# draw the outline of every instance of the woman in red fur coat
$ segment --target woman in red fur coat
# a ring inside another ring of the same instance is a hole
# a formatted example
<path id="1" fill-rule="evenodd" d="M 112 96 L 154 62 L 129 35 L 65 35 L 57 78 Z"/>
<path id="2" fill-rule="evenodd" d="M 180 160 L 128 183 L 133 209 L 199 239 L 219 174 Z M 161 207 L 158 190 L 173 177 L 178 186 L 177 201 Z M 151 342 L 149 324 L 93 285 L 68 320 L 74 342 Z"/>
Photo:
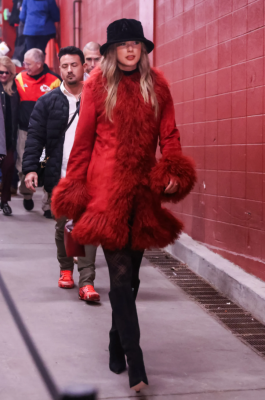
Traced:
<path id="1" fill-rule="evenodd" d="M 196 179 L 195 171 L 192 161 L 182 155 L 179 134 L 175 124 L 173 101 L 166 81 L 161 72 L 150 67 L 148 55 L 153 49 L 154 45 L 144 37 L 141 22 L 134 20 L 123 19 L 113 22 L 107 29 L 108 41 L 100 48 L 103 59 L 101 67 L 96 69 L 85 84 L 82 96 L 80 116 L 73 147 L 67 169 L 67 176 L 61 180 L 53 192 L 52 209 L 56 218 L 65 216 L 75 220 L 74 238 L 82 244 L 102 245 L 108 266 L 110 277 L 110 291 L 109 295 L 112 308 L 112 327 L 110 331 L 110 369 L 116 373 L 120 373 L 126 369 L 125 354 L 128 362 L 130 387 L 137 391 L 148 383 L 145 371 L 142 352 L 139 344 L 140 336 L 135 300 L 139 286 L 139 271 L 144 249 L 152 247 L 164 247 L 178 238 L 183 226 L 166 208 L 161 208 L 161 201 L 179 202 L 191 191 Z M 162 157 L 157 163 L 155 156 L 158 138 L 159 138 Z"/>

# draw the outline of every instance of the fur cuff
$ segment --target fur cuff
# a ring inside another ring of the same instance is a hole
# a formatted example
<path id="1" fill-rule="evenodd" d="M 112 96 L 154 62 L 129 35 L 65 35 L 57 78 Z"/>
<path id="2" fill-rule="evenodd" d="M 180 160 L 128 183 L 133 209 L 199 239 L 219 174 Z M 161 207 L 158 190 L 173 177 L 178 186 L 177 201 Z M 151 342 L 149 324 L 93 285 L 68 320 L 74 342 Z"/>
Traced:
<path id="1" fill-rule="evenodd" d="M 196 175 L 195 166 L 193 160 L 181 154 L 179 155 L 170 156 L 166 157 L 162 157 L 151 171 L 151 188 L 153 191 L 161 196 L 161 200 L 165 202 L 171 202 L 175 203 L 181 200 L 191 191 L 194 186 L 196 182 Z M 173 194 L 165 194 L 164 191 L 167 186 L 171 177 L 177 179 L 178 185 L 178 191 Z"/>
<path id="2" fill-rule="evenodd" d="M 70 180 L 66 178 L 62 178 L 59 183 L 54 189 L 52 194 L 51 209 L 56 219 L 64 216 L 70 219 L 77 220 L 82 214 L 85 210 L 88 203 L 88 196 L 85 182 L 78 180 Z"/>

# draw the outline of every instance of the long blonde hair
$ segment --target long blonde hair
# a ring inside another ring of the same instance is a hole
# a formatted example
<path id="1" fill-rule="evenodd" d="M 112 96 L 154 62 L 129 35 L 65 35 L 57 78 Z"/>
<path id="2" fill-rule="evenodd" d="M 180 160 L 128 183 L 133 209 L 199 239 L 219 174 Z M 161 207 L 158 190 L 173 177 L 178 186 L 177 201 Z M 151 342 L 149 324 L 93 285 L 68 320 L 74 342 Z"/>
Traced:
<path id="1" fill-rule="evenodd" d="M 10 74 L 9 78 L 6 83 L 2 83 L 4 91 L 9 95 L 12 96 L 14 93 L 12 89 L 13 82 L 16 75 L 16 68 L 15 66 L 9 57 L 5 56 L 1 56 L 0 59 L 0 65 L 5 66 Z"/>
<path id="2" fill-rule="evenodd" d="M 112 113 L 117 101 L 117 92 L 119 83 L 122 75 L 118 67 L 117 58 L 117 51 L 116 53 L 117 44 L 112 44 L 107 50 L 104 56 L 103 60 L 101 64 L 101 68 L 104 76 L 107 80 L 107 85 L 106 89 L 108 93 L 105 102 L 106 115 L 109 120 L 112 121 Z M 140 91 L 146 104 L 150 99 L 156 117 L 158 113 L 158 103 L 154 88 L 153 80 L 151 74 L 151 69 L 150 65 L 147 51 L 145 45 L 141 42 L 141 57 L 138 64 L 139 71 L 141 76 L 140 81 Z"/>

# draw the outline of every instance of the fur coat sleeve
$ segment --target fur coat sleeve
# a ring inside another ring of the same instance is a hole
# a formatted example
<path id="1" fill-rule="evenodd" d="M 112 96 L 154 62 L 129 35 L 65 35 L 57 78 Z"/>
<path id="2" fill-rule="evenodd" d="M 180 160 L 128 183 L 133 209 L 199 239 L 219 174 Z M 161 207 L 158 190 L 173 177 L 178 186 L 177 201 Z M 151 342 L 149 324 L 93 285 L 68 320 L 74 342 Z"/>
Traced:
<path id="1" fill-rule="evenodd" d="M 176 126 L 173 100 L 168 87 L 167 86 L 163 100 L 163 107 L 161 112 L 160 129 L 159 137 L 160 141 L 160 148 L 162 156 L 151 172 L 151 187 L 153 191 L 160 195 L 162 201 L 175 203 L 183 199 L 192 189 L 196 181 L 196 174 L 193 160 L 182 154 L 181 148 L 179 131 Z M 176 193 L 172 194 L 165 194 L 164 191 L 172 178 L 176 180 L 178 184 L 178 189 Z"/>
<path id="2" fill-rule="evenodd" d="M 52 198 L 52 212 L 57 219 L 63 216 L 76 220 L 84 211 L 89 200 L 87 192 L 86 181 L 87 171 L 90 161 L 94 145 L 96 126 L 96 114 L 94 102 L 90 88 L 86 85 L 81 101 L 80 114 L 73 147 L 71 151 L 67 169 L 67 173 L 66 177 L 61 179 L 59 183 L 53 191 Z"/>

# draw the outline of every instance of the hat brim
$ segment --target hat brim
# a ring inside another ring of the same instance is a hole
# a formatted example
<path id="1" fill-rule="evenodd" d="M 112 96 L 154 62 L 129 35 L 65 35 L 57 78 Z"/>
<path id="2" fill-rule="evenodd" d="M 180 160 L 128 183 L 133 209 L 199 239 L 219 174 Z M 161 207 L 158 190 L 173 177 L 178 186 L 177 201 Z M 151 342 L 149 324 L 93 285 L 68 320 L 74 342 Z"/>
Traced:
<path id="1" fill-rule="evenodd" d="M 138 41 L 144 43 L 146 47 L 147 51 L 148 54 L 153 51 L 154 47 L 154 43 L 151 41 L 144 38 L 138 38 L 132 37 L 134 38 L 129 38 L 125 40 L 124 40 L 124 42 L 131 41 Z M 123 42 L 123 41 L 119 40 L 112 40 L 114 41 L 110 41 L 104 44 L 100 47 L 100 51 L 101 55 L 105 55 L 104 54 L 110 45 Z"/>

